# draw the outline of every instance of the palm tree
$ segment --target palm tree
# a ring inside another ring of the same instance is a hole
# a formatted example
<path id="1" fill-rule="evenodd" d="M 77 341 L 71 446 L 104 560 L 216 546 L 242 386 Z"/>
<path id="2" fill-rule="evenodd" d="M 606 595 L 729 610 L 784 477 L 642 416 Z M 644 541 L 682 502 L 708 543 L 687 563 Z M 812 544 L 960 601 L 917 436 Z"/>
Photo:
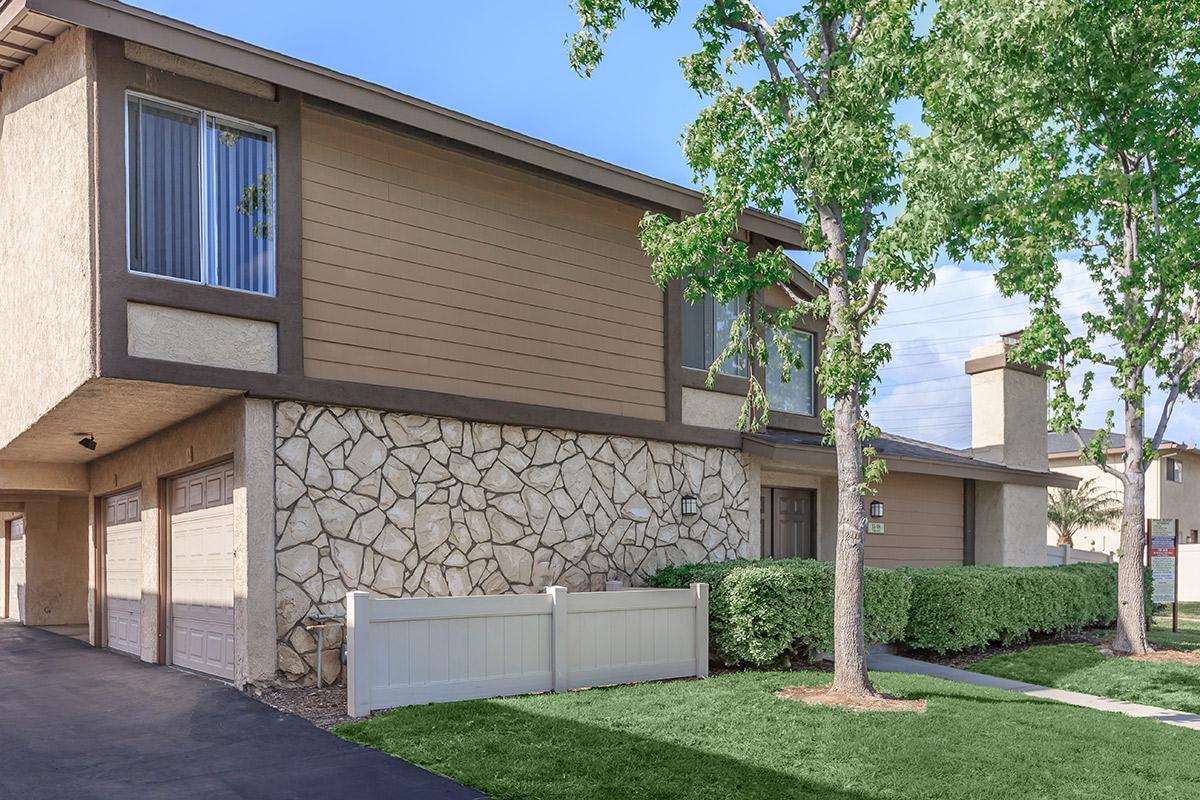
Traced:
<path id="1" fill-rule="evenodd" d="M 1116 492 L 1104 489 L 1094 477 L 1083 481 L 1076 489 L 1049 490 L 1048 520 L 1058 534 L 1057 545 L 1073 546 L 1073 536 L 1084 528 L 1114 526 L 1120 520 L 1123 509 L 1123 505 Z"/>

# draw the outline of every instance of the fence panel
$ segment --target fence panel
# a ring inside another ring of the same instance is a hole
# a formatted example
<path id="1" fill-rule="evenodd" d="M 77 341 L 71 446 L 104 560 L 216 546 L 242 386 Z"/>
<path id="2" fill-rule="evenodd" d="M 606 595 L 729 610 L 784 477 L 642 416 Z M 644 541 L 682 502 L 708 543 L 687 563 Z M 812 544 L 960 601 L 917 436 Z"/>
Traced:
<path id="1" fill-rule="evenodd" d="M 348 712 L 357 717 L 376 709 L 422 703 L 491 697 L 708 674 L 708 586 L 696 583 L 690 589 L 571 593 L 563 587 L 549 587 L 545 594 L 439 598 L 373 599 L 365 592 L 352 592 L 347 595 Z"/>

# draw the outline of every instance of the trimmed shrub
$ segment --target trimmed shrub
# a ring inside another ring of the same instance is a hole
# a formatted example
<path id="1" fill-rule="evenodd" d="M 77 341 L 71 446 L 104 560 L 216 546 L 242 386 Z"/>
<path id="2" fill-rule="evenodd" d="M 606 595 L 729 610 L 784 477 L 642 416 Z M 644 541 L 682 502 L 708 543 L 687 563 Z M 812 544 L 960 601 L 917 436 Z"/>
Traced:
<path id="1" fill-rule="evenodd" d="M 894 642 L 942 653 L 982 648 L 993 643 L 1013 644 L 1035 634 L 1054 634 L 1114 623 L 1117 609 L 1116 564 L 1077 564 L 1058 567 L 1008 567 L 960 566 L 926 569 L 867 569 L 864 597 L 866 637 L 869 642 Z M 714 651 L 729 664 L 769 665 L 792 653 L 807 656 L 832 649 L 833 563 L 797 559 L 703 563 L 664 568 L 649 580 L 651 586 L 677 589 L 698 581 L 710 584 L 710 633 Z"/>
<path id="2" fill-rule="evenodd" d="M 1059 567 L 949 567 L 934 569 L 906 569 L 912 582 L 912 597 L 904 642 L 912 647 L 943 653 L 982 648 L 993 643 L 1012 644 L 1026 639 L 1033 634 L 1057 634 L 1116 621 L 1116 566 L 1111 564 L 1077 564 Z"/>
<path id="3" fill-rule="evenodd" d="M 710 584 L 710 636 L 716 653 L 728 663 L 747 663 L 759 666 L 770 664 L 791 653 L 806 656 L 832 649 L 833 595 L 833 563 L 795 559 L 774 561 L 740 561 L 696 564 L 665 568 L 652 577 L 649 584 L 662 588 L 682 588 L 696 581 Z M 905 630 L 910 592 L 910 580 L 902 571 L 867 568 L 865 584 L 865 626 L 867 641 L 886 642 L 900 638 Z"/>

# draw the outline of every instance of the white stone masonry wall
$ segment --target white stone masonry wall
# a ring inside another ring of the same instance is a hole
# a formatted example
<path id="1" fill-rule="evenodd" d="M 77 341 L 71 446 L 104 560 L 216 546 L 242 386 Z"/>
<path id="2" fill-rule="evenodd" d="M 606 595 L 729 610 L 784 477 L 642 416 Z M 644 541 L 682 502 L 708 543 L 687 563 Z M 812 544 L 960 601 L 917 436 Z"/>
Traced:
<path id="1" fill-rule="evenodd" d="M 463 422 L 459 420 L 283 402 L 276 407 L 276 506 L 279 667 L 289 681 L 308 681 L 316 659 L 314 638 L 302 627 L 310 613 L 342 613 L 346 591 L 364 589 L 386 596 L 436 596 L 533 592 L 557 583 L 575 590 L 602 589 L 607 578 L 637 584 L 665 565 L 750 556 L 750 500 L 745 459 L 738 451 L 567 431 Z M 339 671 L 336 634 L 327 646 L 323 670 L 330 681 Z M 699 497 L 700 514 L 682 519 L 679 500 L 688 493 Z"/>

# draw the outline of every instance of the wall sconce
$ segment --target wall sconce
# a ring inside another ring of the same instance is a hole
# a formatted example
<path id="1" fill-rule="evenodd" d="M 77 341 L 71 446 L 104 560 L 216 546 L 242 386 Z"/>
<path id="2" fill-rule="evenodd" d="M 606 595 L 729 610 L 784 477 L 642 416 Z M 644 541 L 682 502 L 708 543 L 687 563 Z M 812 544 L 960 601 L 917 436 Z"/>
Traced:
<path id="1" fill-rule="evenodd" d="M 884 502 L 877 500 L 875 500 L 870 503 L 869 512 L 871 518 L 882 518 L 884 515 Z"/>
<path id="2" fill-rule="evenodd" d="M 680 511 L 682 516 L 695 516 L 698 512 L 698 502 L 695 496 L 688 495 L 681 498 L 681 502 Z"/>

